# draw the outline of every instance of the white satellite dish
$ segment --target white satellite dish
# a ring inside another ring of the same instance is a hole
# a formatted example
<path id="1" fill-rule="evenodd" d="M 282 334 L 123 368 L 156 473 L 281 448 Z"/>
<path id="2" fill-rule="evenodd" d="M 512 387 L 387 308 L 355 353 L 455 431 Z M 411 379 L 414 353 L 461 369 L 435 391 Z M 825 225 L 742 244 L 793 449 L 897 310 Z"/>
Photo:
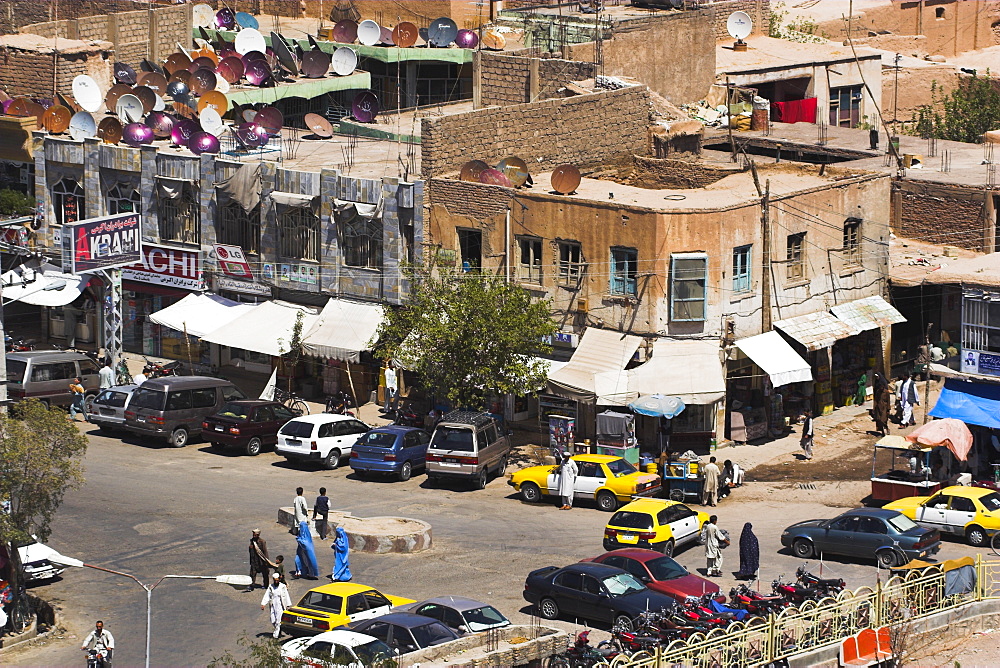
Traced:
<path id="1" fill-rule="evenodd" d="M 192 7 L 192 16 L 194 25 L 206 28 L 215 28 L 215 11 L 210 4 L 197 4 Z"/>
<path id="2" fill-rule="evenodd" d="M 97 126 L 95 120 L 91 114 L 86 111 L 80 111 L 73 115 L 70 121 L 69 128 L 69 132 L 73 139 L 78 141 L 95 136 L 97 131 Z"/>
<path id="3" fill-rule="evenodd" d="M 98 111 L 103 103 L 103 96 L 97 83 L 93 78 L 87 75 L 77 75 L 72 82 L 72 92 L 75 100 L 84 110 L 93 113 Z"/>
<path id="4" fill-rule="evenodd" d="M 251 28 L 247 28 L 240 31 L 235 38 L 235 49 L 241 56 L 253 51 L 257 51 L 261 53 L 266 53 L 267 47 L 264 36 L 257 30 Z"/>
<path id="5" fill-rule="evenodd" d="M 223 94 L 228 94 L 232 88 L 227 80 L 220 76 L 219 78 L 218 76 L 215 90 Z"/>
<path id="6" fill-rule="evenodd" d="M 201 127 L 205 131 L 217 137 L 221 136 L 225 129 L 222 117 L 213 107 L 207 107 L 201 111 L 199 118 Z"/>
<path id="7" fill-rule="evenodd" d="M 358 57 L 356 52 L 352 49 L 348 47 L 340 47 L 334 52 L 332 60 L 332 68 L 335 73 L 340 76 L 346 76 L 352 74 L 355 70 L 358 63 Z"/>
<path id="8" fill-rule="evenodd" d="M 164 111 L 165 107 L 165 103 L 164 99 L 160 96 L 156 95 L 152 111 Z"/>
<path id="9" fill-rule="evenodd" d="M 737 40 L 736 45 L 744 45 L 744 48 L 738 50 L 745 50 L 745 43 L 742 41 L 751 34 L 753 27 L 752 19 L 746 12 L 738 11 L 732 13 L 727 20 L 727 30 L 730 35 Z"/>
<path id="10" fill-rule="evenodd" d="M 378 23 L 370 19 L 361 21 L 358 26 L 357 33 L 358 41 L 363 45 L 371 46 L 377 44 L 381 38 L 381 29 Z"/>
<path id="11" fill-rule="evenodd" d="M 121 96 L 117 101 L 115 111 L 122 123 L 127 124 L 141 121 L 143 115 L 144 109 L 142 102 L 137 96 L 129 93 Z"/>

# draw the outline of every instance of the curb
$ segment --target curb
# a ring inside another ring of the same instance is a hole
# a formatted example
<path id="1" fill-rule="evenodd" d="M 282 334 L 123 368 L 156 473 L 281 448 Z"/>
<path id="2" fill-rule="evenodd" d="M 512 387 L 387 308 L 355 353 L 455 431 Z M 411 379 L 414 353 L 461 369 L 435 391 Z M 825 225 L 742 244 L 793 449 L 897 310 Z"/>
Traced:
<path id="1" fill-rule="evenodd" d="M 394 517 L 359 518 L 346 511 L 331 511 L 328 517 L 329 524 L 333 528 L 343 525 L 348 536 L 350 549 L 354 551 L 376 554 L 397 553 L 413 553 L 428 550 L 432 545 L 432 528 L 429 523 L 412 518 Z M 366 530 L 364 523 L 386 519 L 401 521 L 414 525 L 413 530 L 397 533 Z M 291 528 L 294 526 L 294 510 L 290 507 L 283 507 L 278 509 L 278 524 Z M 314 538 L 318 537 L 314 524 L 311 520 L 309 524 L 311 533 Z"/>

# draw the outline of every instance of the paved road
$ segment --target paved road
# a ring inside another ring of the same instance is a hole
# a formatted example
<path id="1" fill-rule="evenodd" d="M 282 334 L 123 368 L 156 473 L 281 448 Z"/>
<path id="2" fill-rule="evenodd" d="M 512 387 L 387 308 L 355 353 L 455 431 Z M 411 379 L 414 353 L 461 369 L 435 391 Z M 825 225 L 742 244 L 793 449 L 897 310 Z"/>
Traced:
<path id="1" fill-rule="evenodd" d="M 433 525 L 434 549 L 415 555 L 351 555 L 355 580 L 396 594 L 418 599 L 446 593 L 467 595 L 492 602 L 515 621 L 528 619 L 521 593 L 526 572 L 548 564 L 561 565 L 600 553 L 603 528 L 608 515 L 585 503 L 571 512 L 559 512 L 553 504 L 527 505 L 512 497 L 510 488 L 498 479 L 482 491 L 427 488 L 422 475 L 404 483 L 357 480 L 348 469 L 325 471 L 289 465 L 269 451 L 255 458 L 217 454 L 200 442 L 180 450 L 105 437 L 91 430 L 84 487 L 67 494 L 50 541 L 54 548 L 90 563 L 132 573 L 146 583 L 166 574 L 212 575 L 247 572 L 246 547 L 251 528 L 261 527 L 272 554 L 294 555 L 294 539 L 275 523 L 277 507 L 290 504 L 296 485 L 304 486 L 310 502 L 319 486 L 327 486 L 333 507 L 363 516 L 400 515 L 424 519 Z M 243 630 L 255 634 L 266 630 L 266 618 L 259 608 L 260 593 L 245 593 L 212 582 L 168 581 L 153 592 L 152 666 L 200 666 L 231 646 Z M 0 663 L 23 666 L 81 666 L 80 637 L 101 617 L 118 640 L 116 667 L 142 665 L 145 627 L 145 592 L 130 580 L 88 569 L 69 569 L 62 579 L 40 588 L 39 593 L 60 604 L 70 635 L 25 652 L 7 652 Z M 778 553 L 780 528 L 800 519 L 833 516 L 841 511 L 830 495 L 755 484 L 738 490 L 715 510 L 736 539 L 744 521 L 752 518 L 762 545 L 762 578 L 767 582 L 779 573 L 792 574 L 799 561 L 790 555 Z M 873 583 L 877 569 L 867 563 L 827 563 L 828 571 L 845 577 L 851 586 Z M 689 568 L 705 568 L 701 549 L 695 546 L 682 551 L 677 559 Z M 324 574 L 332 567 L 332 551 L 320 542 L 317 555 Z M 971 552 L 967 546 L 949 541 L 940 556 L 950 558 Z M 846 485 L 837 498 L 861 497 L 865 484 Z M 294 580 L 289 586 L 294 601 L 313 583 Z M 727 571 L 736 570 L 738 554 L 735 548 L 728 552 Z M 733 581 L 728 576 L 719 581 L 727 591 Z M 569 619 L 561 626 L 576 628 Z"/>

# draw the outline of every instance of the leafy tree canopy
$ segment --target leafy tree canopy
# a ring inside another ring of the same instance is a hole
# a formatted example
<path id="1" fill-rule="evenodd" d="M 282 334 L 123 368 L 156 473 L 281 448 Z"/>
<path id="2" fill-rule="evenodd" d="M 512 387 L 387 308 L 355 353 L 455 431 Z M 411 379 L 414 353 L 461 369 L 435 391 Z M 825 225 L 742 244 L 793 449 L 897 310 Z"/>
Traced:
<path id="1" fill-rule="evenodd" d="M 914 120 L 914 132 L 920 136 L 971 143 L 981 143 L 984 131 L 1000 129 L 1000 91 L 987 70 L 984 76 L 973 75 L 961 78 L 957 88 L 944 95 L 936 81 L 932 85 L 932 104 L 919 107 Z"/>
<path id="2" fill-rule="evenodd" d="M 378 352 L 388 358 L 399 360 L 405 368 L 419 374 L 426 391 L 457 406 L 482 409 L 490 395 L 527 395 L 542 387 L 546 379 L 545 365 L 535 360 L 533 355 L 550 350 L 543 340 L 555 333 L 556 327 L 550 317 L 550 303 L 546 300 L 535 302 L 527 291 L 496 276 L 477 271 L 465 272 L 451 268 L 410 270 L 411 292 L 407 301 L 401 308 L 389 310 L 377 335 L 379 342 Z"/>

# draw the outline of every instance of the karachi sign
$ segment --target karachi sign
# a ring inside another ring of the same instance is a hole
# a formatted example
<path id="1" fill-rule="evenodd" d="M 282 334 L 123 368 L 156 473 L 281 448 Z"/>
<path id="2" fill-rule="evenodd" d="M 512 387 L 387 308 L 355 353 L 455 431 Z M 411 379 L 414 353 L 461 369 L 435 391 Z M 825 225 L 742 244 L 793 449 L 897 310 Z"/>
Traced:
<path id="1" fill-rule="evenodd" d="M 64 225 L 62 229 L 62 269 L 76 275 L 136 264 L 143 262 L 140 217 L 139 213 L 124 213 L 115 215 L 89 219 Z"/>

